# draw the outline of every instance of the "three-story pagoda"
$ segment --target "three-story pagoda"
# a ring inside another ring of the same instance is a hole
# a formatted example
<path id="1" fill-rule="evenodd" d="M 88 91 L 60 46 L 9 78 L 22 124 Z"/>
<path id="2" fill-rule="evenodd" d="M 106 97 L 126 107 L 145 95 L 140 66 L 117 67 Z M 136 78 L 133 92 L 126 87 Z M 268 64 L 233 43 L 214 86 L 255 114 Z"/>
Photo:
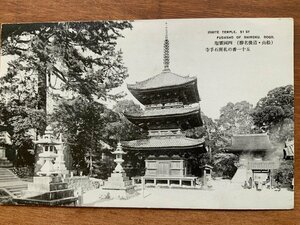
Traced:
<path id="1" fill-rule="evenodd" d="M 195 176 L 191 175 L 191 168 L 188 164 L 188 159 L 193 155 L 198 155 L 205 152 L 204 139 L 197 139 L 189 138 L 184 135 L 185 130 L 203 125 L 199 103 L 200 99 L 197 87 L 197 77 L 181 76 L 172 72 L 169 67 L 169 43 L 167 29 L 166 27 L 166 35 L 164 43 L 164 55 L 163 59 L 164 67 L 163 71 L 159 74 L 146 80 L 132 84 L 127 85 L 128 89 L 137 100 L 146 107 L 142 113 L 134 114 L 125 114 L 128 120 L 142 128 L 148 130 L 148 138 L 144 139 L 123 142 L 124 149 L 131 151 L 141 151 L 146 158 L 145 163 L 145 179 L 146 183 L 172 185 L 195 185 Z"/>

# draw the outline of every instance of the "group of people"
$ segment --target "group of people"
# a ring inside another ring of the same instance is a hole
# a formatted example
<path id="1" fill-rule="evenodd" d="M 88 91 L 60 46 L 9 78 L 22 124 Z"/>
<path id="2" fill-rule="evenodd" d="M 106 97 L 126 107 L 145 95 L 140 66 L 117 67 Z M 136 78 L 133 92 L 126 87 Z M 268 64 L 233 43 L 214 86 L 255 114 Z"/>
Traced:
<path id="1" fill-rule="evenodd" d="M 241 186 L 245 189 L 249 189 L 256 188 L 257 191 L 261 191 L 264 187 L 268 189 L 270 189 L 272 188 L 271 184 L 271 180 L 269 175 L 266 180 L 260 179 L 260 177 L 256 177 L 259 179 L 253 180 L 253 178 L 251 177 L 247 180 L 249 181 L 245 181 L 243 186 Z M 279 191 L 281 190 L 281 186 L 279 182 L 276 182 L 275 189 L 275 190 Z"/>

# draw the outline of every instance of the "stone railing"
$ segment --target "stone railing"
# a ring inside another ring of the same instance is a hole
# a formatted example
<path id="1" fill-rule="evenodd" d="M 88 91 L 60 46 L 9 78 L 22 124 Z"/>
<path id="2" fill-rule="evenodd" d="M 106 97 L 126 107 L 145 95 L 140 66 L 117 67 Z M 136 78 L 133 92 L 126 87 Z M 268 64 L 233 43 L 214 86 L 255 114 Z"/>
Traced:
<path id="1" fill-rule="evenodd" d="M 65 182 L 68 184 L 68 188 L 74 189 L 75 191 L 81 189 L 83 193 L 87 192 L 88 191 L 100 188 L 103 184 L 103 180 L 94 178 L 90 178 L 86 176 L 74 176 L 72 177 L 68 177 L 63 179 L 63 182 Z"/>

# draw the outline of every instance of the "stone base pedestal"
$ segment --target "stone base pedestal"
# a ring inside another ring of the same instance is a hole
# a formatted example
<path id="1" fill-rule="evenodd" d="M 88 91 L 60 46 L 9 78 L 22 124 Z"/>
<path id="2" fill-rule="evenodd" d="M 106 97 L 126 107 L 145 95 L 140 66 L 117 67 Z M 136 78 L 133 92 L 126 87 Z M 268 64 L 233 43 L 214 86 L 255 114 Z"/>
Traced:
<path id="1" fill-rule="evenodd" d="M 130 197 L 135 195 L 136 193 L 134 186 L 125 173 L 112 173 L 107 182 L 106 181 L 104 185 L 102 188 L 104 197 L 114 199 L 112 198 L 126 199 L 130 198 Z"/>
<path id="2" fill-rule="evenodd" d="M 30 204 L 39 205 L 66 205 L 75 204 L 78 198 L 74 196 L 74 190 L 69 188 L 67 183 L 63 182 L 62 181 L 61 177 L 43 176 L 45 177 L 34 177 L 33 183 L 28 184 L 28 190 L 24 191 L 22 197 L 14 199 L 15 202 L 19 204 L 32 205 Z"/>
<path id="3" fill-rule="evenodd" d="M 33 183 L 29 183 L 28 186 L 27 194 L 32 193 L 42 193 L 50 191 L 50 182 L 52 182 L 52 177 L 44 176 L 46 177 L 33 177 Z"/>

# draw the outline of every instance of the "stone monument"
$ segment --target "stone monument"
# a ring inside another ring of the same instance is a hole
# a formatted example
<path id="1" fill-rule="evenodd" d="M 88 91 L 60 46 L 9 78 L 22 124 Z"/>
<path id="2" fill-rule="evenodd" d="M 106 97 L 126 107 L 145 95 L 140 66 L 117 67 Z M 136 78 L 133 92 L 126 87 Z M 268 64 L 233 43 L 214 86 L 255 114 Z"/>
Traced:
<path id="1" fill-rule="evenodd" d="M 117 148 L 112 154 L 116 155 L 116 159 L 113 161 L 117 163 L 117 164 L 113 172 L 107 181 L 102 188 L 102 190 L 106 192 L 107 196 L 110 198 L 128 199 L 128 198 L 136 193 L 134 189 L 134 186 L 127 176 L 121 164 L 124 162 L 122 155 L 126 154 L 122 149 L 122 147 L 120 143 L 118 143 Z"/>
<path id="2" fill-rule="evenodd" d="M 11 161 L 10 163 L 6 157 L 6 148 L 5 146 L 13 144 L 11 142 L 11 141 L 9 133 L 7 131 L 4 131 L 0 132 L 0 167 L 10 167 L 12 166 Z"/>
<path id="3" fill-rule="evenodd" d="M 69 188 L 67 183 L 62 181 L 62 171 L 66 172 L 65 171 L 62 149 L 56 149 L 56 146 L 60 146 L 63 144 L 60 139 L 55 139 L 53 133 L 51 126 L 47 126 L 45 134 L 36 141 L 34 143 L 42 147 L 42 151 L 39 155 L 39 163 L 42 165 L 40 169 L 37 173 L 38 176 L 33 177 L 33 183 L 28 183 L 28 190 L 24 191 L 22 197 L 14 199 L 15 202 L 19 204 L 25 204 L 48 205 L 66 205 L 75 204 L 78 198 L 74 196 L 74 190 Z M 58 154 L 55 152 L 61 152 Z M 57 160 L 58 156 L 60 158 Z"/>

